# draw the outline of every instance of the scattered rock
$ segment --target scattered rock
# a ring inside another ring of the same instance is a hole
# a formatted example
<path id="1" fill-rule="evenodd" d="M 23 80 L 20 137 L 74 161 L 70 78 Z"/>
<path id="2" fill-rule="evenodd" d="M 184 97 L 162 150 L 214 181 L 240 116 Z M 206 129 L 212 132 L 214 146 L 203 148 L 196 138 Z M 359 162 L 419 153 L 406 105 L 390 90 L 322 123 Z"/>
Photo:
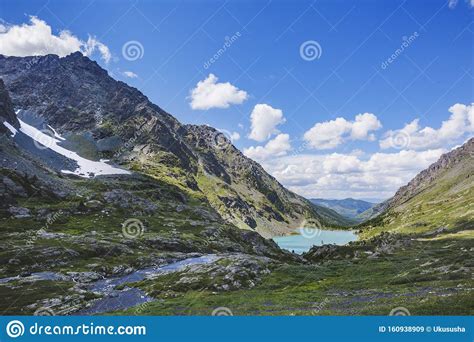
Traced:
<path id="1" fill-rule="evenodd" d="M 9 212 L 13 217 L 18 219 L 27 218 L 31 217 L 31 213 L 29 209 L 21 207 L 17 207 L 11 206 L 8 210 Z"/>
<path id="2" fill-rule="evenodd" d="M 104 205 L 103 204 L 103 203 L 98 200 L 90 200 L 84 203 L 84 205 L 85 207 L 90 209 L 97 210 L 102 209 Z"/>

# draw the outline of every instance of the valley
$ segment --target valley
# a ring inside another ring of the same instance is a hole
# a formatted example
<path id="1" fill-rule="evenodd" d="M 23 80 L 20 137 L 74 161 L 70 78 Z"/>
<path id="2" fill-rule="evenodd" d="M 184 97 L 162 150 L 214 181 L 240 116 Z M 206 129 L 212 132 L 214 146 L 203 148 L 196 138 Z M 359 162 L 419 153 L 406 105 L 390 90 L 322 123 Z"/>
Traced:
<path id="1" fill-rule="evenodd" d="M 49 315 L 104 314 L 145 315 L 209 315 L 222 306 L 236 315 L 388 315 L 394 308 L 405 307 L 413 315 L 472 315 L 474 231 L 474 138 L 443 156 L 388 200 L 373 207 L 350 208 L 350 216 L 336 208 L 316 204 L 288 190 L 257 163 L 243 155 L 221 132 L 207 126 L 183 125 L 135 89 L 113 79 L 94 62 L 78 52 L 62 58 L 52 55 L 40 57 L 0 57 L 0 154 L 0 227 L 2 234 L 0 245 L 0 311 L 4 315 L 44 314 Z M 271 238 L 291 235 L 306 228 L 357 233 L 357 240 L 337 245 L 322 243 L 299 255 L 280 248 Z"/>

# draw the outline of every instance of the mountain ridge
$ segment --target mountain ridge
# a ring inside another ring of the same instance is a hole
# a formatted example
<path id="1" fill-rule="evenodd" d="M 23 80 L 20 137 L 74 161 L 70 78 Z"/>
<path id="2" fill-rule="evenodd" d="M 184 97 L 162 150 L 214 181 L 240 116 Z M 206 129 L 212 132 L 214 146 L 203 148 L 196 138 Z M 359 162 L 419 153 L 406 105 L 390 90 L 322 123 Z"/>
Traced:
<path id="1" fill-rule="evenodd" d="M 371 235 L 387 231 L 407 233 L 426 232 L 439 229 L 453 230 L 474 229 L 474 138 L 470 138 L 463 145 L 444 154 L 435 162 L 419 173 L 406 185 L 401 187 L 392 198 L 374 207 L 375 215 L 359 226 L 366 235 Z"/>
<path id="2" fill-rule="evenodd" d="M 112 78 L 96 63 L 77 52 L 62 58 L 52 55 L 41 57 L 10 57 L 0 56 L 0 78 L 4 79 L 16 108 L 22 109 L 26 113 L 32 113 L 66 138 L 69 147 L 97 160 L 104 158 L 137 172 L 144 173 L 158 180 L 171 183 L 183 191 L 205 199 L 228 221 L 243 229 L 255 229 L 265 236 L 286 234 L 303 224 L 329 226 L 343 226 L 352 223 L 332 211 L 314 205 L 305 199 L 287 190 L 258 164 L 245 157 L 218 131 L 205 126 L 184 125 L 158 106 L 152 103 L 138 90 Z"/>

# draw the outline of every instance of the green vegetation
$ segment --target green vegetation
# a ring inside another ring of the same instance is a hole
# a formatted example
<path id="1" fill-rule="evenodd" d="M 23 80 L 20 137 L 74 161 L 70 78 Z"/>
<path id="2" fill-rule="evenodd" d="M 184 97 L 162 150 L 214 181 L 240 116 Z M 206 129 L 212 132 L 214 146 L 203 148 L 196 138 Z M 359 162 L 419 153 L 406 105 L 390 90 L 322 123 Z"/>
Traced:
<path id="1" fill-rule="evenodd" d="M 395 307 L 406 307 L 412 315 L 468 315 L 474 313 L 474 304 L 471 300 L 473 283 L 471 270 L 474 265 L 472 258 L 467 258 L 467 251 L 472 250 L 472 240 L 464 239 L 443 238 L 438 240 L 424 241 L 415 241 L 411 245 L 376 258 L 364 257 L 347 260 L 328 260 L 318 265 L 285 264 L 275 268 L 272 273 L 264 277 L 261 283 L 251 289 L 223 292 L 215 292 L 204 290 L 174 288 L 174 298 L 168 296 L 166 291 L 154 291 L 157 301 L 124 311 L 119 314 L 134 314 L 153 315 L 209 315 L 215 308 L 224 306 L 230 308 L 234 315 L 387 315 Z M 164 284 L 178 280 L 179 276 L 171 275 L 154 279 L 154 288 L 163 290 Z M 207 288 L 205 278 L 200 288 Z"/>
<path id="2" fill-rule="evenodd" d="M 464 160 L 455 166 L 443 172 L 433 181 L 424 187 L 415 195 L 401 203 L 397 203 L 393 208 L 377 217 L 358 226 L 362 229 L 361 238 L 368 238 L 387 231 L 398 233 L 407 234 L 428 232 L 437 229 L 456 230 L 464 228 L 474 228 L 474 191 L 473 182 L 474 176 L 473 157 Z"/>

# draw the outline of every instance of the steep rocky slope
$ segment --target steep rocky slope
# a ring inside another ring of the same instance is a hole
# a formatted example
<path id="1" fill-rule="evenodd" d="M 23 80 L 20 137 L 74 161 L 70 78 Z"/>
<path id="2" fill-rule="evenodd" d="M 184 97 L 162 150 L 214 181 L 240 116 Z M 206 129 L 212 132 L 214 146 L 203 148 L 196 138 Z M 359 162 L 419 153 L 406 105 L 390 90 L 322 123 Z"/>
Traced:
<path id="1" fill-rule="evenodd" d="M 370 235 L 385 231 L 390 231 L 406 233 L 412 233 L 430 231 L 434 229 L 456 230 L 463 229 L 474 229 L 474 137 L 461 146 L 441 156 L 439 160 L 421 172 L 405 186 L 401 187 L 392 198 L 382 204 L 382 213 L 361 225 L 365 233 Z"/>
<path id="2" fill-rule="evenodd" d="M 59 133 L 66 139 L 61 145 L 77 152 L 83 157 L 95 160 L 106 158 L 117 164 L 177 188 L 184 194 L 200 201 L 206 201 L 226 220 L 241 228 L 256 230 L 265 236 L 284 234 L 303 224 L 311 225 L 336 226 L 346 225 L 350 223 L 333 211 L 319 207 L 285 189 L 256 163 L 245 157 L 216 130 L 205 126 L 182 125 L 172 116 L 159 107 L 153 104 L 138 90 L 113 79 L 96 63 L 78 53 L 62 58 L 52 55 L 40 57 L 0 57 L 0 78 L 4 79 L 16 109 L 21 109 L 18 116 L 30 125 Z"/>
<path id="3" fill-rule="evenodd" d="M 0 79 L 0 123 L 6 122 L 15 128 L 19 128 L 19 123 L 14 111 L 13 105 L 11 99 L 2 79 Z M 4 124 L 0 126 L 0 133 L 5 133 L 10 130 Z"/>

